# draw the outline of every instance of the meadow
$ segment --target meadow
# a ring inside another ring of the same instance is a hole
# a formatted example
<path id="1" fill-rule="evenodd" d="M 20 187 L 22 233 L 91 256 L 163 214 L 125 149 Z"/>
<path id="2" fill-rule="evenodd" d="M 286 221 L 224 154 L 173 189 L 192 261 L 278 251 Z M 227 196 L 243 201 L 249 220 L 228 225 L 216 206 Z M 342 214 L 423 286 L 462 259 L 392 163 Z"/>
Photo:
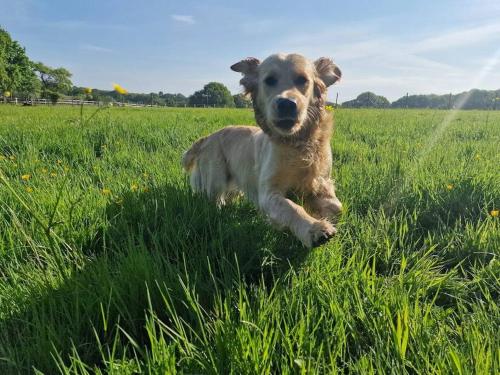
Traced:
<path id="1" fill-rule="evenodd" d="M 346 208 L 338 226 L 338 236 L 322 246 L 308 251 L 289 233 L 274 230 L 250 203 L 241 200 L 220 209 L 200 196 L 192 195 L 180 165 L 181 154 L 194 140 L 228 124 L 253 124 L 253 111 L 240 109 L 110 108 L 95 113 L 89 108 L 55 107 L 17 107 L 0 104 L 0 373 L 73 374 L 233 374 L 301 374 L 312 373 L 407 374 L 500 374 L 500 236 L 498 210 L 500 206 L 500 111 L 368 110 L 335 110 L 336 128 L 332 143 L 337 193 Z"/>

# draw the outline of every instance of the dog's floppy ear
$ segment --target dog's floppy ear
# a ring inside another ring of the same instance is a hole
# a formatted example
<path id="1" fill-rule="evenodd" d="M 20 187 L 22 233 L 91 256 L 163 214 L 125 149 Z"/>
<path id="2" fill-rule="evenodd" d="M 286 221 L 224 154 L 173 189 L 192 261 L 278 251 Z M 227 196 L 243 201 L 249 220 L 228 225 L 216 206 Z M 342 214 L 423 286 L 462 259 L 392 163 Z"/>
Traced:
<path id="1" fill-rule="evenodd" d="M 240 84 L 244 87 L 246 93 L 252 93 L 257 86 L 257 68 L 261 61 L 253 57 L 249 57 L 244 59 L 239 62 L 234 64 L 230 67 L 233 71 L 242 73 L 244 77 L 240 80 Z"/>
<path id="2" fill-rule="evenodd" d="M 256 69 L 260 63 L 260 62 L 261 61 L 256 58 L 252 57 L 248 57 L 248 58 L 242 60 L 237 63 L 233 64 L 230 68 L 234 71 L 243 73 L 244 75 L 251 74 L 256 72 Z"/>
<path id="3" fill-rule="evenodd" d="M 336 64 L 329 58 L 323 57 L 317 59 L 314 63 L 318 77 L 322 80 L 326 87 L 330 86 L 336 82 L 340 79 L 342 74 L 340 70 Z"/>

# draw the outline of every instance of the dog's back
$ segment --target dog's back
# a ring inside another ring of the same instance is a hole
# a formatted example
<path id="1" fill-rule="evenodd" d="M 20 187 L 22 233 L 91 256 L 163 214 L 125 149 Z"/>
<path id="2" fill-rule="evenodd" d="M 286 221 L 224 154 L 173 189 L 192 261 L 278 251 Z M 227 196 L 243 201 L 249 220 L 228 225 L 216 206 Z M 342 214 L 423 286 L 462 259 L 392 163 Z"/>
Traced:
<path id="1" fill-rule="evenodd" d="M 255 151 L 254 134 L 261 132 L 260 128 L 247 126 L 228 126 L 206 137 L 201 138 L 195 142 L 189 150 L 184 153 L 182 160 L 182 164 L 185 170 L 190 173 L 190 181 L 192 188 L 195 192 L 206 193 L 211 199 L 215 199 L 219 203 L 223 203 L 227 195 L 238 189 L 248 194 L 244 186 L 253 185 L 254 181 L 247 181 L 255 178 Z"/>
<path id="2" fill-rule="evenodd" d="M 203 144 L 207 138 L 208 137 L 203 137 L 199 139 L 192 145 L 190 149 L 185 152 L 184 153 L 182 159 L 182 165 L 186 172 L 190 172 L 194 166 L 197 157 L 201 150 Z"/>

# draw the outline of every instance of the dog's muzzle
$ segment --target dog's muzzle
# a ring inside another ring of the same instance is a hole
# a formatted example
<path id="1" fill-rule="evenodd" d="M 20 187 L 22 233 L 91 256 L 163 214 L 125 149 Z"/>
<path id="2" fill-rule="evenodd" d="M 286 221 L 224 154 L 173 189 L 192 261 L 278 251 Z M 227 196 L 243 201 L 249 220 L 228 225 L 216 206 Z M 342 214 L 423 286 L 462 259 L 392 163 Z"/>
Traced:
<path id="1" fill-rule="evenodd" d="M 297 118 L 297 105 L 295 99 L 283 98 L 277 98 L 276 105 L 278 118 L 276 122 L 276 126 L 282 129 L 287 130 L 291 129 L 295 125 Z"/>

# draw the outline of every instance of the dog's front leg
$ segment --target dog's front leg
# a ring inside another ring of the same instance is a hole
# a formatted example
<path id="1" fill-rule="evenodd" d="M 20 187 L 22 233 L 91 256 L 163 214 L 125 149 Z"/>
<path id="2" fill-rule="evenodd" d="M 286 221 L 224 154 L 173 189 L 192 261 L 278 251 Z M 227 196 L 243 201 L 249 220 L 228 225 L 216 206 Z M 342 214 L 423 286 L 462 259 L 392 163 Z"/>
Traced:
<path id="1" fill-rule="evenodd" d="M 312 217 L 300 206 L 285 197 L 279 192 L 268 191 L 259 195 L 259 205 L 262 211 L 264 211 L 272 221 L 274 223 L 290 229 L 293 233 L 306 247 L 310 248 L 324 243 L 336 233 L 335 227 L 326 219 L 318 220 Z"/>
<path id="2" fill-rule="evenodd" d="M 336 196 L 333 182 L 329 179 L 323 179 L 319 181 L 319 187 L 315 193 L 305 198 L 305 204 L 306 206 L 314 217 L 320 219 L 325 218 L 338 219 L 338 217 L 342 211 L 342 205 L 340 201 Z"/>

